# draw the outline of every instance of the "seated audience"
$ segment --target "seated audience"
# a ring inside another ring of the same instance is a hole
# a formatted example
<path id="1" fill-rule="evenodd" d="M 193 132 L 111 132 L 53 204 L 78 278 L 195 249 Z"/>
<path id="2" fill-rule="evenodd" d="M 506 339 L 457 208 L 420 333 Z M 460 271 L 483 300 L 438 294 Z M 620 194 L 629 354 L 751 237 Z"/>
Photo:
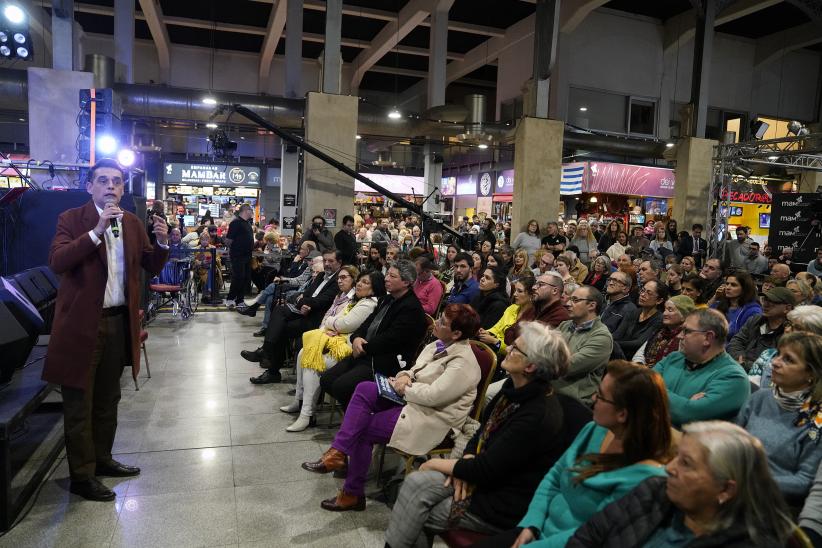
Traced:
<path id="1" fill-rule="evenodd" d="M 523 322 L 519 335 L 501 366 L 509 375 L 499 393 L 485 409 L 478 429 L 467 445 L 460 459 L 431 459 L 405 479 L 394 507 L 386 534 L 386 543 L 393 548 L 411 547 L 425 544 L 424 535 L 459 528 L 492 534 L 514 527 L 527 509 L 528 502 L 541 479 L 567 447 L 567 422 L 560 397 L 551 388 L 552 381 L 563 376 L 570 358 L 568 347 L 556 331 L 536 322 Z"/>
<path id="2" fill-rule="evenodd" d="M 533 286 L 533 293 L 532 298 L 533 306 L 522 313 L 521 320 L 526 321 L 535 320 L 555 328 L 562 322 L 569 319 L 568 312 L 562 301 L 564 285 L 560 275 L 556 272 L 547 272 L 537 278 Z"/>
<path id="3" fill-rule="evenodd" d="M 534 258 L 535 267 L 531 270 L 535 277 L 545 273 L 546 272 L 554 269 L 555 256 L 550 252 L 543 249 L 536 251 Z"/>
<path id="4" fill-rule="evenodd" d="M 686 316 L 695 310 L 695 305 L 689 297 L 681 295 L 671 297 L 666 301 L 662 315 L 661 322 L 654 333 L 650 337 L 637 351 L 631 360 L 635 363 L 648 367 L 652 367 L 667 355 L 679 349 L 679 342 L 678 335 L 682 328 Z"/>
<path id="5" fill-rule="evenodd" d="M 455 258 L 459 252 L 459 248 L 455 244 L 450 244 L 447 248 L 446 253 L 440 262 L 438 269 L 438 276 L 441 281 L 446 284 L 450 283 L 453 278 L 453 263 Z"/>
<path id="6" fill-rule="evenodd" d="M 670 296 L 676 296 L 681 294 L 682 290 L 682 285 L 683 271 L 680 265 L 676 264 L 671 264 L 666 271 L 665 282 L 668 288 Z M 673 255 L 668 256 L 673 258 Z"/>
<path id="7" fill-rule="evenodd" d="M 683 278 L 691 274 L 698 275 L 698 271 L 696 267 L 696 262 L 693 256 L 687 255 L 681 258 L 680 264 L 682 270 L 682 274 Z"/>
<path id="8" fill-rule="evenodd" d="M 621 256 L 627 253 L 629 248 L 627 234 L 624 232 L 620 231 L 617 236 L 617 241 L 612 244 L 604 253 L 613 261 L 616 261 Z"/>
<path id="9" fill-rule="evenodd" d="M 753 363 L 768 349 L 775 349 L 778 341 L 783 333 L 788 314 L 795 306 L 794 295 L 786 288 L 777 288 L 769 289 L 761 299 L 763 314 L 751 317 L 731 339 L 726 348 L 727 352 L 738 361 L 746 370 L 750 370 Z"/>
<path id="10" fill-rule="evenodd" d="M 487 539 L 475 545 L 481 547 L 519 546 L 532 543 L 536 547 L 562 547 L 580 526 L 606 505 L 621 498 L 646 479 L 653 477 L 665 478 L 665 463 L 672 457 L 672 432 L 665 387 L 659 375 L 648 369 L 613 362 L 608 365 L 607 372 L 594 398 L 593 421 L 581 431 L 572 444 L 549 471 L 535 492 L 527 512 L 516 528 Z"/>
<path id="11" fill-rule="evenodd" d="M 505 271 L 501 268 L 486 268 L 481 277 L 479 283 L 479 294 L 472 300 L 470 304 L 479 315 L 481 327 L 487 329 L 493 326 L 502 316 L 509 304 L 509 298 L 506 292 L 506 285 L 507 283 Z"/>
<path id="12" fill-rule="evenodd" d="M 589 267 L 580 260 L 578 252 L 574 249 L 570 249 L 562 254 L 564 256 L 568 259 L 570 264 L 569 268 L 569 272 L 577 284 L 582 284 L 588 275 L 589 271 Z"/>
<path id="13" fill-rule="evenodd" d="M 447 299 L 447 304 L 469 304 L 476 297 L 479 292 L 479 286 L 477 281 L 472 275 L 473 256 L 467 253 L 461 252 L 456 255 L 453 264 L 453 279 L 454 283 L 450 293 Z"/>
<path id="14" fill-rule="evenodd" d="M 471 276 L 474 280 L 478 282 L 482 271 L 485 260 L 482 254 L 476 251 L 471 254 L 472 261 L 471 266 Z"/>
<path id="15" fill-rule="evenodd" d="M 718 258 L 708 258 L 705 261 L 698 275 L 707 281 L 702 292 L 703 301 L 710 304 L 716 297 L 718 289 L 723 285 L 724 281 L 723 276 L 724 270 L 724 266 Z"/>
<path id="16" fill-rule="evenodd" d="M 784 324 L 783 333 L 799 332 L 809 334 L 817 334 L 822 335 L 822 308 L 811 305 L 803 305 L 795 308 L 788 313 Z M 759 384 L 760 388 L 771 388 L 771 362 L 777 351 L 775 347 L 764 350 L 749 369 L 749 374 L 752 381 Z M 778 288 L 781 290 L 786 288 Z"/>
<path id="17" fill-rule="evenodd" d="M 488 330 L 480 329 L 477 336 L 480 341 L 487 344 L 499 354 L 505 354 L 506 346 L 516 338 L 516 329 L 512 329 L 520 322 L 523 315 L 533 307 L 532 300 L 532 291 L 536 280 L 532 277 L 525 277 L 513 283 L 512 292 L 513 303 L 507 308 L 498 322 Z"/>
<path id="18" fill-rule="evenodd" d="M 586 403 L 590 401 L 600 382 L 613 349 L 613 339 L 607 328 L 599 319 L 604 303 L 601 293 L 591 286 L 581 286 L 569 297 L 566 305 L 570 319 L 560 324 L 557 328 L 568 344 L 572 354 L 567 374 L 553 384 L 559 392 L 575 398 Z"/>
<path id="19" fill-rule="evenodd" d="M 661 311 L 668 298 L 667 286 L 656 280 L 648 280 L 639 291 L 638 308 L 632 313 L 626 314 L 625 319 L 613 334 L 614 341 L 626 357 L 632 357 L 640 347 L 658 327 L 661 321 Z"/>
<path id="20" fill-rule="evenodd" d="M 346 408 L 359 382 L 374 380 L 373 373 L 379 373 L 387 377 L 393 377 L 401 370 L 414 363 L 414 358 L 426 331 L 425 314 L 417 298 L 411 289 L 416 277 L 416 268 L 409 260 L 397 260 L 388 270 L 385 280 L 386 296 L 380 299 L 376 309 L 351 336 L 353 354 L 340 362 L 321 376 L 321 385 L 324 391 Z"/>
<path id="21" fill-rule="evenodd" d="M 569 272 L 573 263 L 565 254 L 563 254 L 556 257 L 554 265 L 555 270 L 560 276 L 564 284 L 565 283 L 576 283 L 576 278 Z"/>
<path id="22" fill-rule="evenodd" d="M 681 288 L 681 294 L 690 298 L 693 300 L 697 309 L 707 308 L 707 302 L 704 297 L 704 290 L 707 284 L 706 280 L 697 274 L 686 274 L 682 281 Z"/>
<path id="23" fill-rule="evenodd" d="M 637 269 L 638 283 L 640 288 L 650 281 L 656 282 L 659 281 L 661 272 L 659 264 L 655 261 L 651 260 L 641 261 Z"/>
<path id="24" fill-rule="evenodd" d="M 809 272 L 801 272 L 796 274 L 796 279 L 803 281 L 811 288 L 813 295 L 811 300 L 812 304 L 817 305 L 822 304 L 822 280 Z"/>
<path id="25" fill-rule="evenodd" d="M 777 263 L 772 266 L 770 274 L 774 279 L 774 284 L 780 287 L 785 287 L 787 282 L 791 277 L 791 273 L 790 266 L 786 264 L 781 263 Z"/>
<path id="26" fill-rule="evenodd" d="M 324 317 L 318 329 L 305 332 L 302 336 L 303 345 L 297 357 L 296 368 L 297 375 L 294 402 L 279 409 L 286 413 L 299 413 L 297 420 L 285 430 L 291 432 L 298 432 L 304 430 L 312 423 L 315 407 L 319 398 L 320 375 L 352 353 L 350 334 L 357 329 L 374 310 L 378 299 L 385 295 L 384 277 L 378 272 L 365 273 L 359 274 L 355 267 L 344 266 L 338 275 L 337 281 L 340 292 Z M 355 287 L 354 276 L 358 276 Z"/>
<path id="27" fill-rule="evenodd" d="M 417 272 L 417 277 L 414 283 L 413 290 L 420 302 L 426 314 L 431 316 L 435 316 L 441 302 L 443 293 L 443 287 L 440 281 L 433 275 L 434 265 L 429 256 L 425 255 L 419 257 L 415 260 L 415 264 Z"/>
<path id="28" fill-rule="evenodd" d="M 735 425 L 721 421 L 692 422 L 684 427 L 685 433 L 678 445 L 676 457 L 666 466 L 667 476 L 647 479 L 632 491 L 605 507 L 579 528 L 566 545 L 570 548 L 624 548 L 692 546 L 746 548 L 752 546 L 785 547 L 794 529 L 789 512 L 768 469 L 766 454 L 761 442 Z"/>
<path id="29" fill-rule="evenodd" d="M 688 315 L 678 336 L 680 340 L 680 350 L 669 354 L 652 368 L 661 374 L 667 387 L 673 425 L 678 428 L 685 424 L 695 421 L 717 419 L 729 420 L 735 417 L 750 396 L 750 383 L 744 369 L 724 350 L 727 334 L 727 321 L 719 312 L 709 309 L 698 309 Z"/>
<path id="30" fill-rule="evenodd" d="M 378 272 L 385 275 L 387 268 L 387 255 L 386 246 L 374 241 L 369 249 L 368 258 L 363 267 L 363 272 Z"/>
<path id="31" fill-rule="evenodd" d="M 757 291 L 755 283 L 750 275 L 743 271 L 736 271 L 725 278 L 724 291 L 717 293 L 717 297 L 711 308 L 718 310 L 726 317 L 729 325 L 728 338 L 732 338 L 750 318 L 762 314 L 762 308 L 757 298 Z"/>
<path id="32" fill-rule="evenodd" d="M 524 249 L 520 249 L 515 252 L 513 260 L 513 265 L 508 273 L 508 279 L 512 282 L 522 277 L 532 275 L 529 265 L 530 262 L 528 252 Z"/>
<path id="33" fill-rule="evenodd" d="M 790 290 L 793 295 L 797 305 L 808 305 L 813 304 L 814 294 L 813 290 L 805 281 L 798 279 L 793 279 L 786 282 L 785 287 Z"/>
<path id="34" fill-rule="evenodd" d="M 479 317 L 468 305 L 449 304 L 434 326 L 436 340 L 425 347 L 413 367 L 388 378 L 395 392 L 405 400 L 406 404 L 402 405 L 381 396 L 376 382 L 370 381 L 359 383 L 346 410 L 342 424 L 330 448 L 316 461 L 303 463 L 303 469 L 317 473 L 327 473 L 347 469 L 346 481 L 337 496 L 323 501 L 320 507 L 332 511 L 364 510 L 365 506 L 365 484 L 374 444 L 383 443 L 410 455 L 424 455 L 454 433 L 461 431 L 475 400 L 481 371 L 469 342 L 479 327 Z M 392 266 L 389 272 L 389 280 L 394 276 L 396 268 Z"/>
<path id="35" fill-rule="evenodd" d="M 761 440 L 766 451 L 772 474 L 783 495 L 792 506 L 801 506 L 811 487 L 822 457 L 822 447 L 819 443 L 820 433 L 822 429 L 822 336 L 797 332 L 784 335 L 778 343 L 778 353 L 772 358 L 772 378 L 773 390 L 759 390 L 753 393 L 735 421 L 752 435 Z"/>
<path id="36" fill-rule="evenodd" d="M 606 283 L 611 273 L 611 267 L 610 262 L 606 256 L 602 255 L 595 258 L 592 262 L 591 270 L 584 280 L 583 285 L 592 286 L 602 293 L 605 289 Z"/>
<path id="37" fill-rule="evenodd" d="M 631 300 L 630 295 L 633 283 L 631 276 L 622 271 L 616 271 L 609 276 L 606 286 L 606 295 L 607 303 L 603 310 L 601 317 L 602 322 L 608 329 L 613 334 L 619 326 L 629 314 L 633 314 L 636 310 L 636 306 Z"/>

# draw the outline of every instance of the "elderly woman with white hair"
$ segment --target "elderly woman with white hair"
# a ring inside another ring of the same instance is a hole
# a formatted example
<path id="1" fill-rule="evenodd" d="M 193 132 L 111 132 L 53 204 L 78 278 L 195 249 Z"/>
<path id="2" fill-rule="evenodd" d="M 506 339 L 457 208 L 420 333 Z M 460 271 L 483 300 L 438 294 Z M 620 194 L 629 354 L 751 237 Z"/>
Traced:
<path id="1" fill-rule="evenodd" d="M 522 322 L 518 338 L 508 346 L 508 353 L 501 366 L 509 375 L 501 390 L 484 410 L 479 428 L 459 459 L 431 459 L 405 479 L 394 507 L 386 534 L 386 545 L 395 548 L 426 544 L 425 535 L 458 528 L 491 534 L 513 527 L 526 511 L 531 496 L 544 475 L 566 448 L 570 440 L 565 435 L 563 405 L 550 383 L 566 373 L 570 360 L 570 351 L 562 336 L 556 331 L 539 322 Z"/>
<path id="2" fill-rule="evenodd" d="M 578 529 L 566 546 L 574 548 L 585 547 L 627 548 L 653 546 L 689 546 L 714 547 L 785 546 L 795 527 L 790 518 L 788 509 L 768 468 L 768 459 L 761 442 L 738 426 L 723 421 L 692 422 L 684 427 L 684 434 L 678 445 L 676 457 L 666 466 L 668 476 L 649 478 L 623 497 L 605 507 Z"/>
<path id="3" fill-rule="evenodd" d="M 822 307 L 811 305 L 801 305 L 787 313 L 787 319 L 784 325 L 784 333 L 797 332 L 810 333 L 822 335 Z M 772 361 L 777 352 L 777 348 L 770 348 L 763 351 L 750 367 L 748 374 L 752 381 L 759 384 L 760 388 L 771 388 Z"/>

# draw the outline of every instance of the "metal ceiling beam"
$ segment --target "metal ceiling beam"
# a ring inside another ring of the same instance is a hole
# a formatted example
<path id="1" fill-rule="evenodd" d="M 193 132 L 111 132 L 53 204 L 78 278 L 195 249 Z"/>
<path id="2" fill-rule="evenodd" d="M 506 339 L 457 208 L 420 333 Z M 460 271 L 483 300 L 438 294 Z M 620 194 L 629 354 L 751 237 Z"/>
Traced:
<path id="1" fill-rule="evenodd" d="M 351 82 L 350 89 L 357 90 L 364 75 L 369 69 L 429 16 L 434 5 L 443 2 L 452 4 L 454 0 L 411 0 L 399 11 L 397 23 L 387 22 L 366 48 L 358 54 L 352 63 L 355 67 Z"/>
<path id="2" fill-rule="evenodd" d="M 263 92 L 267 90 L 271 67 L 271 63 L 276 49 L 285 27 L 287 0 L 277 0 L 276 4 L 272 5 L 265 36 L 260 54 L 260 59 L 258 79 L 258 91 Z"/>
<path id="3" fill-rule="evenodd" d="M 480 44 L 465 54 L 465 59 L 461 61 L 453 61 L 446 66 L 446 81 L 450 83 L 497 59 L 501 53 L 523 40 L 532 40 L 535 26 L 535 15 L 532 14 L 506 29 L 504 37 L 500 38 L 492 38 Z"/>
<path id="4" fill-rule="evenodd" d="M 664 25 L 664 49 L 667 50 L 678 43 L 688 42 L 694 38 L 696 31 L 696 19 L 694 10 L 688 10 L 667 20 Z M 780 3 L 784 0 L 738 0 L 717 11 L 715 22 L 715 28 Z"/>
<path id="5" fill-rule="evenodd" d="M 762 37 L 756 41 L 755 68 L 777 59 L 792 51 L 814 45 L 822 42 L 822 24 L 810 22 Z"/>
<path id="6" fill-rule="evenodd" d="M 609 0 L 566 0 L 562 2 L 560 12 L 560 32 L 567 34 L 573 32 L 584 19 L 594 10 L 606 4 Z"/>
<path id="7" fill-rule="evenodd" d="M 160 81 L 163 83 L 169 83 L 170 75 L 170 41 L 165 23 L 164 22 L 161 8 L 159 4 L 159 0 L 139 0 L 139 4 L 145 17 L 147 23 L 158 54 L 158 62 L 160 70 Z"/>

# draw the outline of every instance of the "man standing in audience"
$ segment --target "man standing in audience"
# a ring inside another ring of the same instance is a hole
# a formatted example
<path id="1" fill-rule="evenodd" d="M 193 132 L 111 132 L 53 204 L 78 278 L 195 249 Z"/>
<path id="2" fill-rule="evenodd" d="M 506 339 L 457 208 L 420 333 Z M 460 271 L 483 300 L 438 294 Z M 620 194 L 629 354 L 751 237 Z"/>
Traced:
<path id="1" fill-rule="evenodd" d="M 598 388 L 613 348 L 613 339 L 608 329 L 599 319 L 604 303 L 603 295 L 596 289 L 590 286 L 581 286 L 569 297 L 566 305 L 571 319 L 562 323 L 557 327 L 571 350 L 571 361 L 566 375 L 552 383 L 558 392 L 575 398 L 586 403 L 591 403 L 591 398 Z"/>
<path id="2" fill-rule="evenodd" d="M 630 294 L 632 287 L 632 281 L 629 275 L 621 271 L 616 271 L 609 276 L 606 287 L 607 304 L 601 314 L 601 320 L 612 335 L 627 314 L 633 314 L 636 310 L 636 305 L 630 300 Z"/>
<path id="3" fill-rule="evenodd" d="M 535 320 L 555 328 L 561 323 L 569 319 L 568 310 L 562 305 L 562 300 L 564 285 L 561 275 L 553 271 L 549 271 L 539 276 L 533 286 L 533 317 L 522 318 L 529 320 Z"/>
<path id="4" fill-rule="evenodd" d="M 253 210 L 249 204 L 241 204 L 235 217 L 230 224 L 225 239 L 226 243 L 229 247 L 229 254 L 231 262 L 231 281 L 229 291 L 225 303 L 227 307 L 232 308 L 237 305 L 244 306 L 244 296 L 246 288 L 251 278 L 251 260 L 254 243 L 254 231 L 250 221 L 253 216 Z"/>
<path id="5" fill-rule="evenodd" d="M 469 253 L 461 252 L 455 256 L 453 263 L 454 277 L 454 284 L 447 300 L 447 304 L 470 304 L 473 299 L 479 294 L 479 287 L 478 282 L 471 276 L 471 267 L 473 260 Z"/>
<path id="6" fill-rule="evenodd" d="M 645 237 L 643 227 L 641 226 L 634 226 L 631 230 L 631 235 L 628 239 L 629 246 L 633 251 L 633 255 L 637 256 L 641 254 L 642 251 L 650 246 L 650 241 Z"/>
<path id="7" fill-rule="evenodd" d="M 744 259 L 742 263 L 742 268 L 753 275 L 760 275 L 768 273 L 768 262 L 767 258 L 760 254 L 760 246 L 758 242 L 752 241 L 750 244 L 750 250 L 748 254 Z"/>
<path id="8" fill-rule="evenodd" d="M 567 239 L 558 232 L 558 224 L 555 222 L 549 222 L 547 225 L 547 232 L 546 236 L 542 238 L 541 243 L 542 247 L 555 255 L 564 251 L 567 244 Z"/>
<path id="9" fill-rule="evenodd" d="M 706 280 L 706 284 L 702 292 L 702 296 L 703 302 L 707 302 L 714 297 L 717 290 L 723 281 L 724 268 L 719 258 L 712 257 L 706 260 L 702 268 L 699 273 L 700 277 Z"/>
<path id="10" fill-rule="evenodd" d="M 692 226 L 692 234 L 683 239 L 680 243 L 677 254 L 678 261 L 681 261 L 684 257 L 689 255 L 693 257 L 697 268 L 701 268 L 705 256 L 707 251 L 707 243 L 705 239 L 701 237 L 703 230 L 703 225 L 697 223 Z"/>
<path id="11" fill-rule="evenodd" d="M 354 234 L 354 227 L 355 223 L 352 215 L 344 215 L 342 222 L 342 228 L 334 235 L 334 243 L 337 250 L 341 252 L 342 264 L 347 265 L 357 265 L 357 250 L 358 246 Z"/>
<path id="12" fill-rule="evenodd" d="M 443 284 L 433 275 L 434 265 L 428 255 L 422 255 L 415 260 L 415 265 L 417 273 L 417 277 L 413 286 L 413 290 L 427 315 L 434 317 L 441 301 L 443 293 Z"/>
<path id="13" fill-rule="evenodd" d="M 382 246 L 387 246 L 391 239 L 389 227 L 389 222 L 387 218 L 381 218 L 378 227 L 373 231 L 371 240 L 373 245 L 374 244 Z"/>
<path id="14" fill-rule="evenodd" d="M 65 211 L 58 218 L 56 231 L 49 253 L 49 267 L 61 278 L 52 330 L 42 375 L 44 381 L 61 385 L 66 451 L 70 477 L 69 491 L 88 500 L 112 501 L 116 494 L 98 480 L 98 476 L 128 477 L 139 475 L 139 468 L 122 464 L 111 457 L 117 426 L 117 410 L 121 395 L 120 378 L 125 365 L 132 364 L 135 379 L 140 367 L 140 322 L 138 316 L 142 285 L 140 279 L 143 268 L 151 275 L 159 274 L 168 257 L 168 231 L 165 219 L 154 215 L 152 226 L 157 245 L 151 245 L 144 226 L 134 214 L 121 210 L 119 204 L 124 192 L 124 171 L 114 160 L 104 159 L 96 163 L 88 172 L 86 188 L 92 199 L 83 206 Z M 118 220 L 117 230 L 112 226 Z"/>
<path id="15" fill-rule="evenodd" d="M 756 359 L 767 349 L 775 349 L 779 339 L 783 334 L 788 312 L 792 311 L 796 304 L 794 295 L 789 289 L 782 287 L 774 287 L 766 292 L 762 299 L 763 314 L 751 317 L 733 337 L 727 346 L 727 353 L 733 357 L 749 372 Z"/>
<path id="16" fill-rule="evenodd" d="M 315 243 L 318 250 L 322 253 L 328 250 L 334 250 L 334 239 L 329 230 L 325 228 L 325 218 L 319 215 L 317 215 L 312 218 L 312 225 L 307 229 L 302 241 L 311 241 Z"/>
<path id="17" fill-rule="evenodd" d="M 791 277 L 791 272 L 790 267 L 786 264 L 782 263 L 778 263 L 773 265 L 771 269 L 771 275 L 774 279 L 776 286 L 781 287 L 785 287 L 786 283 Z"/>
<path id="18" fill-rule="evenodd" d="M 271 312 L 263 346 L 253 351 L 241 351 L 241 356 L 248 361 L 261 363 L 266 369 L 260 376 L 250 378 L 250 382 L 256 384 L 281 383 L 281 375 L 279 370 L 283 365 L 287 345 L 290 340 L 299 338 L 304 332 L 318 327 L 325 313 L 331 305 L 338 291 L 337 275 L 342 265 L 339 259 L 339 252 L 329 250 L 323 253 L 324 269 L 323 275 L 317 275 L 295 302 L 280 306 Z"/>
<path id="19" fill-rule="evenodd" d="M 662 375 L 668 391 L 672 423 L 677 429 L 688 422 L 710 420 L 732 420 L 746 402 L 750 394 L 750 382 L 744 369 L 724 350 L 729 324 L 720 312 L 710 309 L 699 309 L 688 315 L 678 336 L 680 340 L 680 350 L 669 354 L 652 368 Z"/>
<path id="20" fill-rule="evenodd" d="M 424 311 L 412 289 L 416 276 L 416 268 L 410 260 L 399 260 L 389 268 L 385 280 L 387 295 L 381 298 L 375 310 L 351 336 L 353 354 L 322 374 L 320 381 L 324 391 L 346 407 L 359 383 L 374 380 L 374 373 L 380 373 L 391 378 L 403 368 L 411 367 L 418 347 L 424 336 L 427 328 Z"/>
<path id="21" fill-rule="evenodd" d="M 724 248 L 722 254 L 726 260 L 725 262 L 732 268 L 738 269 L 743 268 L 744 261 L 750 252 L 750 247 L 753 240 L 748 237 L 748 231 L 746 227 L 741 226 L 736 228 L 736 239 L 723 242 Z"/>

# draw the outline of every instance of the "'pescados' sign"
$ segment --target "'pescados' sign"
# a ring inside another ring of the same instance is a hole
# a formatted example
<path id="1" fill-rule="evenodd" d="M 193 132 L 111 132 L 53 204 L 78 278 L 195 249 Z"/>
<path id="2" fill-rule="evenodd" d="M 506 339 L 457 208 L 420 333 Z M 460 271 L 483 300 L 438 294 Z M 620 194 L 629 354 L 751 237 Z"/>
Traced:
<path id="1" fill-rule="evenodd" d="M 261 177 L 261 168 L 254 166 L 249 166 L 218 164 L 197 164 L 175 163 L 164 163 L 163 179 L 164 183 L 191 184 L 206 184 L 222 186 L 259 185 Z"/>

